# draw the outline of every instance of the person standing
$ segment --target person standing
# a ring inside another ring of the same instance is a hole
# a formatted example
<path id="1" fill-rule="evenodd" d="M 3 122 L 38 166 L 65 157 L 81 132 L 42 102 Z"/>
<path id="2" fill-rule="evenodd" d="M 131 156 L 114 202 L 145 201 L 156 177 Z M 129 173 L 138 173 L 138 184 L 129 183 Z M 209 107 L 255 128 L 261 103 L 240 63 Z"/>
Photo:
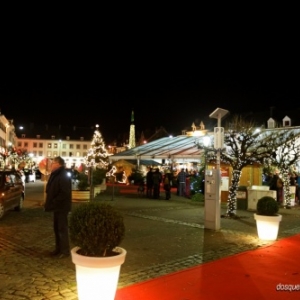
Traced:
<path id="1" fill-rule="evenodd" d="M 162 175 L 159 170 L 158 167 L 153 174 L 152 176 L 153 182 L 153 198 L 155 199 L 159 199 L 160 197 L 160 185 L 162 181 Z"/>
<path id="2" fill-rule="evenodd" d="M 171 197 L 171 180 L 172 180 L 171 176 L 171 172 L 168 170 L 167 170 L 164 176 L 163 183 L 163 187 L 165 191 L 165 200 L 169 200 Z"/>
<path id="3" fill-rule="evenodd" d="M 180 172 L 178 174 L 179 191 L 179 196 L 185 196 L 186 192 L 186 181 L 187 175 L 183 168 L 182 168 Z"/>
<path id="4" fill-rule="evenodd" d="M 280 175 L 278 175 L 277 182 L 277 202 L 280 202 L 278 203 L 283 204 L 284 197 L 283 196 L 283 183 L 282 176 Z"/>
<path id="5" fill-rule="evenodd" d="M 153 181 L 152 176 L 153 178 L 152 174 L 153 176 L 152 168 L 150 167 L 146 175 L 146 194 L 147 198 L 152 198 L 153 185 Z"/>
<path id="6" fill-rule="evenodd" d="M 55 238 L 55 249 L 50 254 L 59 258 L 64 258 L 70 256 L 69 236 L 68 227 L 68 215 L 71 210 L 72 196 L 72 184 L 71 179 L 68 175 L 65 169 L 65 163 L 63 159 L 59 156 L 53 159 L 51 166 L 51 174 L 46 187 L 46 191 L 45 212 L 53 212 L 53 226 Z"/>

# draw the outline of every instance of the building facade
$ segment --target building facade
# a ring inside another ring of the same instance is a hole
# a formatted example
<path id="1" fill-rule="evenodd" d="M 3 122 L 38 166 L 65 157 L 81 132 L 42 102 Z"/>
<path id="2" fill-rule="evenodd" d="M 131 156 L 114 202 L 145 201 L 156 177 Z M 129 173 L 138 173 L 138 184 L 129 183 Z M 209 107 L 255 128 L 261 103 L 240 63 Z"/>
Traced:
<path id="1" fill-rule="evenodd" d="M 9 147 L 14 145 L 16 141 L 15 126 L 14 128 L 13 120 L 10 120 L 5 117 L 5 115 L 2 115 L 0 111 L 0 155 L 1 153 L 0 160 L 0 167 L 4 167 L 6 160 L 7 151 Z"/>

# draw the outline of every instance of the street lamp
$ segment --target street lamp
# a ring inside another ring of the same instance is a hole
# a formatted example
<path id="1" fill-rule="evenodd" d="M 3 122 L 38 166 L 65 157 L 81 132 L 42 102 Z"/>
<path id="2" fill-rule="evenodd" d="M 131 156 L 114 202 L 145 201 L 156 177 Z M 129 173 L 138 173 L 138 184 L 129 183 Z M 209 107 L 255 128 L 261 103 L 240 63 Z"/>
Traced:
<path id="1" fill-rule="evenodd" d="M 216 161 L 217 168 L 210 170 L 205 170 L 205 219 L 204 224 L 205 228 L 216 230 L 220 230 L 220 215 L 221 193 L 221 184 L 220 161 L 220 154 L 223 147 L 224 133 L 224 128 L 221 127 L 221 120 L 229 111 L 219 108 L 218 108 L 209 115 L 210 118 L 216 118 L 218 121 L 218 127 L 214 127 L 214 147 L 217 152 L 217 163 Z"/>
<path id="2" fill-rule="evenodd" d="M 220 170 L 220 153 L 223 147 L 224 139 L 224 128 L 221 127 L 221 119 L 226 115 L 230 112 L 229 111 L 221 108 L 216 108 L 209 116 L 210 118 L 214 118 L 218 120 L 218 126 L 214 128 L 214 147 L 216 151 L 217 149 L 217 170 Z"/>
<path id="3" fill-rule="evenodd" d="M 208 152 L 207 148 L 210 147 L 211 143 L 211 141 L 210 136 L 206 135 L 203 138 L 202 143 L 203 141 L 204 149 L 204 159 L 205 159 L 204 164 L 204 168 L 206 171 L 207 165 L 207 156 Z"/>

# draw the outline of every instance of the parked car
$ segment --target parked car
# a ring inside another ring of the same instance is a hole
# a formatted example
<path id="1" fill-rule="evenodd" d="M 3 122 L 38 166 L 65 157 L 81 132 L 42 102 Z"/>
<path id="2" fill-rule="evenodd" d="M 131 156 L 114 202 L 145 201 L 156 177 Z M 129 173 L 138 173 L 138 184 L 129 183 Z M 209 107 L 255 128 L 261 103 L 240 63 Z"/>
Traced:
<path id="1" fill-rule="evenodd" d="M 25 186 L 20 175 L 17 171 L 13 170 L 0 170 L 0 220 L 6 212 L 13 209 L 16 211 L 20 211 L 23 207 L 23 202 L 25 198 Z"/>

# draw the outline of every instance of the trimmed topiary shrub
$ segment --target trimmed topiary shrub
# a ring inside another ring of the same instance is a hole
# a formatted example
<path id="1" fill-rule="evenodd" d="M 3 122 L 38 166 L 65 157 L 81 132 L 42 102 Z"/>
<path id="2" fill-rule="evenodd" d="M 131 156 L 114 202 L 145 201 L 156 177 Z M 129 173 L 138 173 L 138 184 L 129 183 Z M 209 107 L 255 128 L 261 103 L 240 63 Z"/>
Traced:
<path id="1" fill-rule="evenodd" d="M 279 206 L 276 200 L 273 198 L 269 196 L 265 196 L 261 198 L 260 198 L 257 203 L 257 213 L 258 215 L 273 216 L 277 215 L 277 214 L 279 210 Z"/>
<path id="2" fill-rule="evenodd" d="M 77 189 L 83 191 L 88 190 L 89 186 L 88 179 L 88 175 L 84 173 L 79 173 L 77 177 L 78 180 Z"/>
<path id="3" fill-rule="evenodd" d="M 117 209 L 107 204 L 96 202 L 88 202 L 90 203 L 82 204 L 75 208 L 71 215 L 69 224 L 70 234 L 70 238 L 73 244 L 81 249 L 77 252 L 82 255 L 96 257 L 112 256 L 117 254 L 112 250 L 120 244 L 124 237 L 125 233 L 125 227 L 122 214 Z"/>

